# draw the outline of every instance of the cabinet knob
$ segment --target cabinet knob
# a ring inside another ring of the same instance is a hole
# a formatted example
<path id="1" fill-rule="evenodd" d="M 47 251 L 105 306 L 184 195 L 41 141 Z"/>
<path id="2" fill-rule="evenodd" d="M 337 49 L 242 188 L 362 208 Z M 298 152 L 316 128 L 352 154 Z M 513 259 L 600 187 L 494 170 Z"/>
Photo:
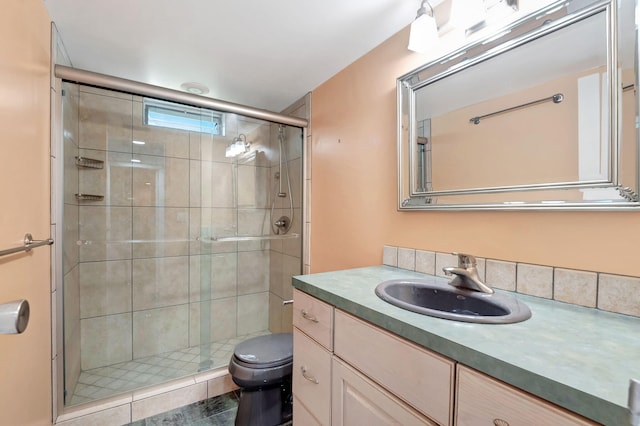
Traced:
<path id="1" fill-rule="evenodd" d="M 300 367 L 302 375 L 306 380 L 310 381 L 315 384 L 319 384 L 319 381 L 314 377 L 308 374 L 305 366 L 302 366 Z"/>
<path id="2" fill-rule="evenodd" d="M 509 424 L 506 420 L 500 419 L 494 419 L 493 422 L 494 425 L 497 426 L 509 426 Z"/>
<path id="3" fill-rule="evenodd" d="M 315 316 L 311 314 L 309 314 L 306 310 L 302 309 L 301 312 L 302 317 L 310 321 L 317 323 L 319 322 Z"/>

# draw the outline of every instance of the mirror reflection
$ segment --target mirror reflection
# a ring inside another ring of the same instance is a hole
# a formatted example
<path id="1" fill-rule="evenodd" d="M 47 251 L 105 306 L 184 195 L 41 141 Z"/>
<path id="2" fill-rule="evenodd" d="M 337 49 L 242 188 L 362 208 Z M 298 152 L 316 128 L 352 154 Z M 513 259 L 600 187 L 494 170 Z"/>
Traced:
<path id="1" fill-rule="evenodd" d="M 622 30 L 634 21 L 625 22 L 622 9 L 617 24 L 612 6 L 606 2 L 587 8 L 564 3 L 561 9 L 551 7 L 508 28 L 497 41 L 495 35 L 415 71 L 399 79 L 400 123 L 399 136 L 401 208 L 453 208 L 548 207 L 636 205 L 638 184 L 635 118 L 636 113 L 634 31 L 632 26 L 622 37 L 613 37 L 607 32 Z M 634 0 L 624 0 L 625 5 L 633 12 Z"/>

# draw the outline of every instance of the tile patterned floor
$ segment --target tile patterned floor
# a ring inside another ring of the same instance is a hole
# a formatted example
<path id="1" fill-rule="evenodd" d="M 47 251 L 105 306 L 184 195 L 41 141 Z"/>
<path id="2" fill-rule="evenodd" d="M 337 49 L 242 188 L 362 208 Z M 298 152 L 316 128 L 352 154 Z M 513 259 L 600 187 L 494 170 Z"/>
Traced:
<path id="1" fill-rule="evenodd" d="M 235 347 L 239 342 L 259 335 L 268 334 L 268 330 L 241 336 L 211 344 L 209 352 L 211 363 L 207 357 L 200 358 L 200 346 L 161 354 L 112 365 L 84 371 L 81 374 L 73 394 L 66 397 L 67 407 L 93 401 L 136 389 L 161 383 L 170 380 L 194 374 L 198 372 L 227 365 Z M 205 363 L 201 363 L 203 359 Z"/>
<path id="2" fill-rule="evenodd" d="M 227 394 L 192 404 L 144 419 L 130 424 L 129 426 L 152 426 L 161 425 L 184 426 L 202 426 L 206 425 L 227 426 L 234 426 L 238 402 L 238 393 L 232 392 Z"/>
<path id="3" fill-rule="evenodd" d="M 238 403 L 239 395 L 237 391 L 226 394 L 179 408 L 138 421 L 132 423 L 127 426 L 154 426 L 161 425 L 184 426 L 203 426 L 207 425 L 224 426 L 234 426 Z M 293 422 L 289 421 L 280 426 L 292 426 Z"/>

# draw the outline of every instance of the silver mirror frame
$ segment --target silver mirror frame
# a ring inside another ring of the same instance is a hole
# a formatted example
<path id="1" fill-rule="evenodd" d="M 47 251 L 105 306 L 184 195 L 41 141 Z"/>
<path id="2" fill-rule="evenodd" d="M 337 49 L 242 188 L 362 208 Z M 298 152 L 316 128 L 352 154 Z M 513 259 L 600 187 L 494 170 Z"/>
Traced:
<path id="1" fill-rule="evenodd" d="M 491 33 L 487 37 L 464 46 L 446 55 L 428 63 L 402 76 L 397 79 L 398 149 L 398 210 L 404 211 L 421 210 L 630 210 L 640 208 L 640 201 L 635 190 L 620 185 L 618 167 L 620 138 L 619 131 L 619 82 L 617 69 L 618 59 L 618 34 L 617 13 L 619 0 L 610 0 L 591 2 L 575 12 L 569 12 L 566 6 L 571 3 L 585 3 L 580 0 L 569 1 L 563 0 L 554 3 Z M 419 192 L 415 189 L 414 148 L 417 137 L 415 92 L 419 89 L 469 67 L 584 19 L 605 12 L 607 36 L 607 67 L 609 76 L 610 164 L 608 180 L 521 185 L 442 191 Z M 579 202 L 563 201 L 550 203 L 538 202 L 513 202 L 470 204 L 447 204 L 447 198 L 451 199 L 458 195 L 513 192 L 541 190 L 563 190 L 584 188 L 616 188 L 620 194 L 622 200 L 590 201 Z M 638 30 L 636 21 L 634 55 L 635 87 L 638 87 Z M 635 188 L 640 188 L 639 161 L 636 157 Z M 543 16 L 552 23 L 540 26 L 540 20 Z M 508 38 L 495 38 L 496 34 L 508 33 Z M 636 123 L 639 105 L 636 97 Z M 638 130 L 634 142 L 638 145 Z"/>

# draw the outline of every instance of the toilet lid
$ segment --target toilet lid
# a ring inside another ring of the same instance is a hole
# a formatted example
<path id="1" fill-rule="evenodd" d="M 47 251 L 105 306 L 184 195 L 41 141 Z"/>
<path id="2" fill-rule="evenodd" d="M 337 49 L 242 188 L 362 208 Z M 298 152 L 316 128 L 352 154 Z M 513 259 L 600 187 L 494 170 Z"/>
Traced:
<path id="1" fill-rule="evenodd" d="M 292 333 L 280 333 L 260 336 L 249 339 L 242 342 L 237 345 L 234 351 L 234 356 L 245 363 L 259 365 L 266 367 L 271 367 L 281 365 L 291 361 L 293 356 L 293 348 Z"/>

